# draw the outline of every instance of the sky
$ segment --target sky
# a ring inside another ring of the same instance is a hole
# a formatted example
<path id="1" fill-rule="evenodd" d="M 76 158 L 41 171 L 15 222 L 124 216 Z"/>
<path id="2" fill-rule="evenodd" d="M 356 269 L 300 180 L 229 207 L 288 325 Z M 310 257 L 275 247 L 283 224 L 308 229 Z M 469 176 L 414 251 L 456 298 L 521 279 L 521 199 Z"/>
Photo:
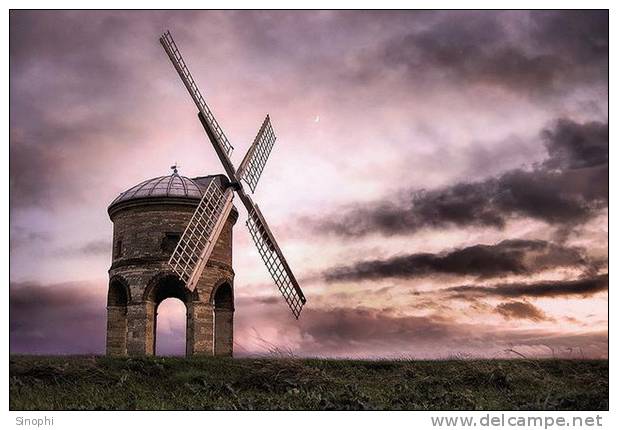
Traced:
<path id="1" fill-rule="evenodd" d="M 606 11 L 68 11 L 10 11 L 10 344 L 12 353 L 68 354 L 105 352 L 105 311 L 113 227 L 105 209 L 118 194 L 145 179 L 172 173 L 168 167 L 178 162 L 180 175 L 192 177 L 223 172 L 196 116 L 196 109 L 157 39 L 169 28 L 205 98 L 235 148 L 231 161 L 238 165 L 268 112 L 278 138 L 254 195 L 309 300 L 299 320 L 294 320 L 263 266 L 246 229 L 244 207 L 234 231 L 235 309 L 234 351 L 237 356 L 273 353 L 342 358 L 561 357 L 608 357 L 608 15 Z M 184 304 L 170 298 L 161 304 L 157 343 L 160 354 L 178 354 L 184 350 Z"/>

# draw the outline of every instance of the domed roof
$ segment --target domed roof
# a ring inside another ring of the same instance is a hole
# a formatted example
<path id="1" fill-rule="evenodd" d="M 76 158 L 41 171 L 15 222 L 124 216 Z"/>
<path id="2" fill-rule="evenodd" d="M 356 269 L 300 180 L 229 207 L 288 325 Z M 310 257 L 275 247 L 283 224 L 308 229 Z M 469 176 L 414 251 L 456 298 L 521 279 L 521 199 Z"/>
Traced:
<path id="1" fill-rule="evenodd" d="M 228 179 L 222 175 L 214 175 L 195 178 L 192 179 L 179 175 L 175 169 L 173 174 L 166 176 L 162 176 L 146 180 L 130 188 L 122 193 L 112 201 L 108 208 L 108 213 L 114 207 L 122 203 L 135 200 L 167 198 L 178 199 L 186 199 L 199 201 L 202 197 L 205 189 L 212 180 L 218 180 L 222 186 Z"/>

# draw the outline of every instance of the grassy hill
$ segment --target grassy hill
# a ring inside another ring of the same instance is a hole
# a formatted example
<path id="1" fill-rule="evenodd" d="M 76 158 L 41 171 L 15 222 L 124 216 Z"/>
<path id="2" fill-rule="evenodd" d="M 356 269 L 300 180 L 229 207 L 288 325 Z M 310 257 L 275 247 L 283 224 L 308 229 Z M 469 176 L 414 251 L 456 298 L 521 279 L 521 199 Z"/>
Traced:
<path id="1" fill-rule="evenodd" d="M 301 359 L 266 359 L 180 358 L 158 357 L 138 359 L 114 359 L 103 357 L 70 356 L 66 357 L 10 356 L 10 406 L 11 410 L 116 409 L 201 409 L 251 410 L 300 409 L 397 409 L 412 410 L 491 409 L 607 410 L 608 406 L 608 362 L 604 360 L 461 360 L 435 361 L 368 361 Z"/>

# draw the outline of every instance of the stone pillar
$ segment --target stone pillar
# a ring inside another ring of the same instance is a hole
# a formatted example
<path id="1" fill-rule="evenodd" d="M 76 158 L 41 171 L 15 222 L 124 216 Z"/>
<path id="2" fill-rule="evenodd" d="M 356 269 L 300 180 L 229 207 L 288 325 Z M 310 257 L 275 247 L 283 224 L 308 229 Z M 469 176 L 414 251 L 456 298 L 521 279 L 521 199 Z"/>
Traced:
<path id="1" fill-rule="evenodd" d="M 106 350 L 106 354 L 110 356 L 125 356 L 127 353 L 127 306 L 107 306 L 107 327 Z"/>
<path id="2" fill-rule="evenodd" d="M 228 309 L 215 309 L 215 321 L 214 334 L 215 340 L 214 354 L 220 356 L 233 356 L 233 320 L 234 310 Z"/>
<path id="3" fill-rule="evenodd" d="M 152 302 L 145 302 L 146 314 L 146 355 L 154 355 L 155 353 L 156 324 L 156 304 Z"/>
<path id="4" fill-rule="evenodd" d="M 155 304 L 151 302 L 141 302 L 143 303 L 132 304 L 127 307 L 127 354 L 131 356 L 154 355 L 155 324 Z"/>
<path id="5" fill-rule="evenodd" d="M 214 348 L 213 341 L 213 306 L 207 302 L 189 302 L 187 304 L 186 351 L 186 356 L 199 355 L 213 355 Z"/>

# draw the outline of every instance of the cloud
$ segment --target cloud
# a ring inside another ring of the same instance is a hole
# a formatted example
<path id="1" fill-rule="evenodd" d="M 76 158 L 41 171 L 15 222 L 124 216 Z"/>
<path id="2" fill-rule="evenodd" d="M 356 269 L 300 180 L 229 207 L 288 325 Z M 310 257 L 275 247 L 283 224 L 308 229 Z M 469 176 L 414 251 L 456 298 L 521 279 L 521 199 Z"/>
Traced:
<path id="1" fill-rule="evenodd" d="M 532 354 L 547 354 L 541 347 L 550 344 L 558 355 L 568 355 L 568 351 L 581 347 L 589 357 L 602 357 L 607 355 L 607 332 L 574 334 L 540 331 L 521 331 L 503 328 L 499 330 L 483 324 L 465 324 L 450 317 L 436 314 L 424 315 L 405 315 L 392 308 L 335 307 L 315 308 L 308 307 L 299 321 L 291 323 L 288 309 L 279 301 L 257 299 L 258 307 L 250 299 L 238 300 L 235 327 L 235 343 L 238 355 L 254 355 L 273 347 L 291 351 L 299 356 L 362 357 L 446 357 L 459 354 L 487 356 L 513 346 L 533 348 Z M 105 290 L 101 284 L 72 282 L 58 284 L 12 283 L 10 290 L 10 353 L 64 354 L 103 353 L 105 346 Z M 172 335 L 181 333 L 173 323 L 170 327 Z M 177 345 L 179 339 L 166 340 Z"/>
<path id="2" fill-rule="evenodd" d="M 543 311 L 531 304 L 526 302 L 514 301 L 502 303 L 496 306 L 495 311 L 507 319 L 526 319 L 534 321 L 538 321 L 547 320 L 548 318 Z"/>
<path id="3" fill-rule="evenodd" d="M 107 282 L 68 282 L 49 284 L 30 282 L 10 283 L 10 353 L 15 354 L 104 354 L 106 338 L 106 318 Z M 173 325 L 165 336 L 160 336 L 157 345 L 157 351 L 164 354 L 177 351 L 179 345 L 184 346 L 184 318 L 181 326 Z M 173 300 L 162 308 L 163 318 L 158 320 L 163 328 L 168 327 L 167 317 L 185 314 L 184 305 L 177 303 Z"/>
<path id="4" fill-rule="evenodd" d="M 570 65 L 582 67 L 596 67 L 607 64 L 609 44 L 609 15 L 607 11 L 601 10 L 579 10 L 575 11 L 532 11 L 529 16 L 535 28 L 530 36 L 534 40 L 538 40 L 541 45 L 569 59 Z"/>
<path id="5" fill-rule="evenodd" d="M 89 282 L 69 282 L 53 284 L 29 283 L 10 283 L 10 353 L 61 354 L 103 353 L 105 349 L 106 317 L 106 303 L 105 294 L 100 284 Z"/>
<path id="6" fill-rule="evenodd" d="M 50 241 L 51 237 L 49 233 L 42 231 L 33 231 L 20 226 L 10 225 L 10 246 L 11 250 L 34 244 L 39 246 Z"/>
<path id="7" fill-rule="evenodd" d="M 608 66 L 608 14 L 604 11 L 565 11 L 544 13 L 530 12 L 468 12 L 444 13 L 421 30 L 414 28 L 406 33 L 399 34 L 388 39 L 376 49 L 373 57 L 367 58 L 367 69 L 374 70 L 370 60 L 403 70 L 411 80 L 426 80 L 439 78 L 462 85 L 478 84 L 495 86 L 532 96 L 560 91 L 570 91 L 574 82 L 587 82 L 594 81 L 603 83 L 607 80 Z"/>
<path id="8" fill-rule="evenodd" d="M 526 169 L 513 169 L 498 176 L 475 182 L 463 182 L 433 190 L 408 190 L 400 193 L 406 197 L 398 200 L 386 199 L 363 205 L 354 205 L 344 208 L 332 215 L 304 221 L 313 231 L 347 237 L 357 237 L 375 233 L 386 235 L 409 234 L 425 228 L 478 227 L 503 228 L 508 220 L 514 218 L 530 218 L 559 226 L 580 224 L 590 219 L 608 204 L 608 125 L 595 122 L 577 123 L 567 119 L 558 119 L 552 127 L 542 131 L 549 157 L 542 164 Z"/>
<path id="9" fill-rule="evenodd" d="M 291 351 L 299 356 L 385 358 L 444 358 L 456 356 L 492 357 L 508 355 L 505 351 L 512 348 L 533 356 L 571 356 L 574 349 L 582 348 L 587 357 L 607 357 L 607 331 L 575 334 L 542 330 L 521 330 L 508 327 L 466 323 L 439 314 L 419 315 L 405 315 L 391 309 L 334 306 L 336 307 L 316 309 L 308 307 L 299 321 L 292 324 L 283 305 L 275 304 L 257 308 L 248 307 L 237 313 L 236 333 L 238 342 L 242 347 L 241 355 L 250 355 L 271 350 Z"/>
<path id="10" fill-rule="evenodd" d="M 408 341 L 425 341 L 429 339 L 438 340 L 456 334 L 459 330 L 452 320 L 437 315 L 425 316 L 395 316 L 384 310 L 368 308 L 335 308 L 328 311 L 313 311 L 313 315 L 307 317 L 308 323 L 303 324 L 304 332 L 311 338 L 318 340 L 322 346 L 329 345 L 333 346 L 342 343 L 373 342 L 377 341 L 394 346 L 401 342 L 401 333 L 408 333 Z"/>
<path id="11" fill-rule="evenodd" d="M 580 124 L 568 119 L 559 119 L 553 129 L 544 130 L 542 134 L 549 157 L 543 164 L 549 168 L 562 169 L 576 169 L 600 166 L 608 164 L 609 160 L 609 136 L 607 123 L 593 122 Z"/>
<path id="12" fill-rule="evenodd" d="M 505 30 L 494 16 L 474 14 L 445 20 L 423 31 L 411 33 L 391 40 L 385 48 L 384 60 L 391 66 L 402 67 L 412 76 L 416 73 L 425 73 L 429 70 L 433 70 L 457 81 L 492 82 L 517 88 L 545 87 L 550 85 L 560 68 L 559 59 L 551 55 L 528 55 L 522 49 L 509 44 Z"/>
<path id="13" fill-rule="evenodd" d="M 187 94 L 156 39 L 164 29 L 171 28 L 201 88 L 233 142 L 250 142 L 266 108 L 277 118 L 280 150 L 273 152 L 270 190 L 299 190 L 283 203 L 272 191 L 259 198 L 285 229 L 291 211 L 337 211 L 330 204 L 344 198 L 354 202 L 373 194 L 377 200 L 313 223 L 320 233 L 329 231 L 342 236 L 410 234 L 421 229 L 480 226 L 486 241 L 494 242 L 490 229 L 501 228 L 513 218 L 533 218 L 569 229 L 607 207 L 607 123 L 588 122 L 587 118 L 606 119 L 607 12 L 416 12 L 260 11 L 256 12 L 196 11 L 12 11 L 10 15 L 10 133 L 11 267 L 14 279 L 40 279 L 41 283 L 11 284 L 11 348 L 12 352 L 65 353 L 103 352 L 105 333 L 105 282 L 48 284 L 46 279 L 62 279 L 68 272 L 81 279 L 108 269 L 105 259 L 54 259 L 53 255 L 109 255 L 111 245 L 89 239 L 92 232 L 110 228 L 104 207 L 118 192 L 178 160 L 186 173 L 221 168 L 211 147 L 203 145 L 203 133 Z M 444 296 L 423 296 L 407 309 L 396 309 L 401 289 L 390 284 L 388 307 L 379 306 L 383 297 L 344 287 L 345 296 L 312 296 L 300 322 L 291 321 L 282 300 L 266 298 L 257 306 L 237 301 L 237 341 L 248 342 L 254 327 L 269 341 L 292 346 L 297 354 L 349 355 L 411 354 L 432 357 L 461 352 L 462 339 L 470 339 L 476 352 L 483 355 L 512 341 L 531 344 L 549 336 L 555 339 L 568 329 L 557 326 L 555 332 L 500 333 L 509 323 L 463 325 L 449 314 Z M 349 243 L 323 244 L 319 235 L 306 235 L 296 244 L 295 271 L 312 273 Z M 543 267 L 541 256 L 556 256 L 551 248 L 520 251 L 535 258 L 491 260 L 493 274 Z M 462 271 L 458 254 L 431 254 L 422 270 Z M 604 332 L 562 342 L 588 346 L 602 353 L 607 344 Z M 525 138 L 547 119 L 560 117 L 538 140 Z M 396 184 L 403 189 L 401 199 L 379 198 Z M 539 159 L 544 148 L 548 157 L 538 165 L 502 172 Z M 348 308 L 347 304 L 366 303 L 375 298 L 376 309 Z M 388 276 L 409 276 L 389 260 Z M 258 275 L 249 264 L 243 271 L 251 279 Z M 420 183 L 437 185 L 423 191 L 411 187 Z M 204 56 L 204 40 L 217 40 Z M 242 257 L 250 244 L 235 243 Z M 461 236 L 443 232 L 449 244 Z M 593 243 L 588 230 L 579 243 Z M 472 269 L 479 278 L 488 277 L 482 269 Z M 298 174 L 298 159 L 307 172 Z M 519 296 L 499 297 L 505 303 Z M 319 124 L 310 121 L 320 112 Z"/>
<path id="14" fill-rule="evenodd" d="M 606 82 L 608 15 L 606 11 L 514 12 L 338 12 L 334 11 L 292 12 L 279 11 L 221 12 L 14 11 L 10 14 L 11 130 L 11 195 L 13 208 L 60 204 L 62 198 L 79 198 L 84 189 L 79 182 L 95 182 L 92 178 L 78 177 L 77 163 L 95 175 L 104 175 L 95 163 L 105 159 L 110 167 L 124 158 L 116 155 L 148 138 L 152 124 L 142 119 L 150 113 L 152 97 L 170 104 L 168 80 L 174 76 L 155 38 L 170 24 L 189 52 L 195 52 L 200 40 L 216 38 L 222 42 L 211 50 L 211 62 L 220 56 L 237 58 L 236 66 L 226 68 L 235 76 L 235 68 L 248 70 L 254 76 L 239 76 L 236 81 L 257 79 L 264 91 L 282 102 L 290 97 L 280 89 L 302 91 L 310 99 L 318 95 L 341 101 L 343 92 L 355 100 L 358 93 L 370 92 L 371 97 L 388 97 L 383 88 L 350 79 L 350 74 L 367 75 L 379 80 L 399 67 L 422 83 L 429 77 L 443 75 L 458 86 L 478 81 L 491 82 L 522 92 L 567 82 L 571 91 L 582 82 Z M 396 78 L 394 92 L 405 93 L 409 84 Z"/>
<path id="15" fill-rule="evenodd" d="M 387 278 L 413 278 L 435 274 L 470 275 L 482 278 L 529 274 L 556 267 L 583 266 L 588 264 L 584 250 L 573 247 L 567 247 L 540 240 L 506 240 L 494 245 L 477 245 L 438 254 L 424 253 L 397 256 L 382 260 L 374 260 L 359 262 L 352 265 L 336 267 L 325 271 L 324 276 L 327 281 L 348 281 L 371 280 Z"/>
<path id="16" fill-rule="evenodd" d="M 600 292 L 607 291 L 608 287 L 608 273 L 595 276 L 575 280 L 559 281 L 545 281 L 526 283 L 511 283 L 499 284 L 491 286 L 466 285 L 446 288 L 443 291 L 454 293 L 453 297 L 464 298 L 476 297 L 480 296 L 485 297 L 498 297 L 507 298 L 530 297 L 556 297 L 573 296 L 588 297 Z"/>
<path id="17" fill-rule="evenodd" d="M 94 240 L 78 246 L 68 247 L 59 249 L 54 252 L 54 255 L 61 257 L 88 256 L 94 256 L 111 255 L 111 242 L 108 240 Z"/>
<path id="18" fill-rule="evenodd" d="M 151 99 L 161 88 L 154 84 L 152 62 L 167 66 L 156 41 L 162 14 L 70 11 L 13 11 L 10 15 L 10 149 L 10 189 L 11 209 L 45 208 L 54 209 L 69 201 L 81 201 L 91 199 L 106 176 L 118 170 L 118 155 L 129 156 L 135 144 L 146 137 L 146 125 L 142 118 L 149 112 Z M 170 14 L 166 16 L 191 20 L 190 14 Z"/>

